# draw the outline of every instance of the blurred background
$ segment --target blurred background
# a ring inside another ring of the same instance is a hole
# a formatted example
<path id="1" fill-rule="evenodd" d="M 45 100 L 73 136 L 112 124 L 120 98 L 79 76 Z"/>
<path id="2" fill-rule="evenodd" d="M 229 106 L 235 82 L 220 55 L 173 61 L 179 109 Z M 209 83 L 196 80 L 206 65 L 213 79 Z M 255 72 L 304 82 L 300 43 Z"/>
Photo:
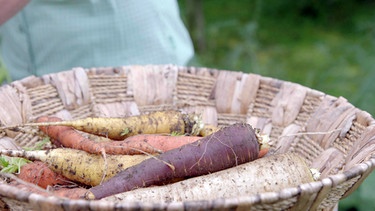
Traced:
<path id="1" fill-rule="evenodd" d="M 196 54 L 189 65 L 255 73 L 297 83 L 323 92 L 335 96 L 343 96 L 357 107 L 368 112 L 374 116 L 375 112 L 375 42 L 375 0 L 285 0 L 281 1 L 273 0 L 243 0 L 239 1 L 217 0 L 178 0 L 182 17 L 189 30 L 194 42 Z M 375 210 L 375 173 L 372 173 L 356 192 L 340 202 L 339 210 L 343 211 L 368 210 Z M 9 78 L 0 56 L 0 83 L 9 82 Z"/>
<path id="2" fill-rule="evenodd" d="M 295 82 L 337 97 L 342 96 L 349 100 L 355 106 L 370 113 L 374 116 L 375 112 L 375 0 L 282 0 L 243 0 L 239 1 L 217 0 L 179 0 L 181 15 L 190 32 L 194 42 L 196 55 L 189 65 L 255 73 L 284 80 Z M 375 173 L 372 173 L 356 192 L 340 202 L 339 210 L 343 211 L 368 210 L 375 210 Z"/>

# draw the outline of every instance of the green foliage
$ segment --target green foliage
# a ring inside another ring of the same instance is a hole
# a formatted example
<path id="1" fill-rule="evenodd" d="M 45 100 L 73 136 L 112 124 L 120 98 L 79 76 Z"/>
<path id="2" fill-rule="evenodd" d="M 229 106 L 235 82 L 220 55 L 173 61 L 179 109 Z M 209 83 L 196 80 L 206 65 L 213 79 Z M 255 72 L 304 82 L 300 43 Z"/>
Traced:
<path id="1" fill-rule="evenodd" d="M 172 131 L 170 135 L 173 136 L 184 136 L 186 135 L 182 133 L 177 131 Z"/>
<path id="2" fill-rule="evenodd" d="M 0 157 L 0 162 L 1 172 L 6 173 L 19 173 L 22 166 L 30 162 L 29 160 L 22 158 L 10 158 L 3 156 Z"/>
<path id="3" fill-rule="evenodd" d="M 250 72 L 294 82 L 313 88 L 334 96 L 343 96 L 356 106 L 375 115 L 374 97 L 375 86 L 371 86 L 375 76 L 373 70 L 375 66 L 375 28 L 374 15 L 371 9 L 375 5 L 374 1 L 347 0 L 344 5 L 341 1 L 332 0 L 328 1 L 278 1 L 274 0 L 258 1 L 245 0 L 241 1 L 230 1 L 219 0 L 215 1 L 203 1 L 204 10 L 206 21 L 204 31 L 206 38 L 206 50 L 198 53 L 189 65 L 201 66 L 238 71 Z M 183 16 L 185 1 L 180 1 Z"/>
<path id="4" fill-rule="evenodd" d="M 48 137 L 43 138 L 40 142 L 39 140 L 37 143 L 35 143 L 33 147 L 24 147 L 24 150 L 29 151 L 37 150 L 41 150 L 45 149 L 46 146 L 50 144 L 51 144 L 50 138 Z"/>
<path id="5" fill-rule="evenodd" d="M 130 132 L 129 128 L 124 128 L 124 130 L 122 131 L 120 135 L 123 136 L 124 136 L 130 133 Z"/>
<path id="6" fill-rule="evenodd" d="M 374 191 L 375 177 L 375 173 L 372 173 L 362 184 L 355 192 L 348 197 L 340 201 L 339 206 L 339 210 L 344 211 L 354 210 L 361 211 L 373 210 L 375 209 L 374 200 Z"/>

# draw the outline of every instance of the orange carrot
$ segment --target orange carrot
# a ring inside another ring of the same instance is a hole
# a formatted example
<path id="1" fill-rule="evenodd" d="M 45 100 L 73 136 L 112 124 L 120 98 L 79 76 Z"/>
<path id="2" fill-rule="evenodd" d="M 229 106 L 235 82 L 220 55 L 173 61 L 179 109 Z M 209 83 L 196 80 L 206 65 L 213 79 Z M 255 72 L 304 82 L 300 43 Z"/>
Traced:
<path id="1" fill-rule="evenodd" d="M 67 185 L 72 183 L 68 179 L 61 175 L 53 171 L 44 163 L 40 161 L 33 161 L 35 162 L 28 163 L 21 167 L 20 172 L 17 177 L 25 181 L 39 186 L 43 188 L 47 188 L 48 186 L 61 185 Z"/>
<path id="2" fill-rule="evenodd" d="M 65 126 L 40 126 L 39 129 L 45 133 L 51 138 L 53 143 L 57 145 L 62 145 L 62 146 L 74 149 L 83 150 L 87 152 L 95 154 L 99 154 L 103 151 L 103 147 L 99 144 L 95 144 L 95 142 L 83 136 L 71 127 Z M 48 117 L 44 116 L 39 118 L 35 121 L 40 122 L 50 122 L 61 121 L 61 119 L 57 117 Z M 111 154 L 107 150 L 106 153 Z"/>
<path id="3" fill-rule="evenodd" d="M 10 185 L 24 191 L 35 193 L 46 197 L 55 196 L 62 197 L 70 199 L 82 199 L 84 195 L 87 191 L 88 190 L 82 187 L 78 187 L 70 188 L 66 186 L 62 186 L 58 187 L 58 186 L 47 188 L 49 189 L 45 190 L 35 185 L 18 181 L 12 181 L 8 184 Z"/>
<path id="4" fill-rule="evenodd" d="M 41 130 L 54 140 L 54 144 L 60 144 L 66 147 L 85 151 L 94 154 L 101 154 L 103 151 L 108 154 L 141 154 L 145 152 L 153 154 L 170 150 L 195 141 L 203 137 L 185 136 L 156 135 L 147 135 L 147 134 L 131 136 L 122 141 L 104 142 L 96 142 L 84 136 L 73 128 L 66 126 L 40 126 L 40 130 Z M 41 117 L 36 120 L 39 122 L 46 122 L 61 121 L 61 119 L 56 117 Z"/>
<path id="5" fill-rule="evenodd" d="M 182 146 L 186 144 L 194 142 L 202 138 L 203 137 L 195 136 L 175 136 L 171 135 L 151 134 L 140 134 L 138 135 L 132 136 L 125 139 L 124 141 L 128 143 L 134 148 L 143 150 L 147 152 L 157 151 L 162 152 L 168 151 Z"/>
<path id="6" fill-rule="evenodd" d="M 87 191 L 87 189 L 81 187 L 71 188 L 61 187 L 63 188 L 58 188 L 54 190 L 53 189 L 53 194 L 56 196 L 72 199 L 83 199 L 84 197 L 84 195 Z"/>

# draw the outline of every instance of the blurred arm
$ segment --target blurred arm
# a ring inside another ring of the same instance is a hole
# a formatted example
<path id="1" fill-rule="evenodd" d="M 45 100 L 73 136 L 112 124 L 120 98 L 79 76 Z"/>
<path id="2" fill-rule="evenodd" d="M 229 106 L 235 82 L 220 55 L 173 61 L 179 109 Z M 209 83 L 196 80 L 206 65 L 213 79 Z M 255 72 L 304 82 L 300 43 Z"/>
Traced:
<path id="1" fill-rule="evenodd" d="M 0 11 L 0 26 L 22 9 L 29 1 L 30 0 L 0 0 L 0 6 L 1 4 Z"/>

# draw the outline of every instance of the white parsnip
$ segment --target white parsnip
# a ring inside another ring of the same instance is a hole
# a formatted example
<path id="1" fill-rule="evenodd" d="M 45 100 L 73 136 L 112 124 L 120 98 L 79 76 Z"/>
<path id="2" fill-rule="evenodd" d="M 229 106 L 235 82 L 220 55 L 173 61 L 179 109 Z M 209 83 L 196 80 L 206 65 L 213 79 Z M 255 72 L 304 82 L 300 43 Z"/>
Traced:
<path id="1" fill-rule="evenodd" d="M 146 188 L 137 189 L 132 191 L 122 193 L 101 199 L 102 200 L 118 202 L 121 201 L 132 201 L 153 202 L 157 203 L 164 202 L 181 201 L 204 200 L 211 200 L 219 198 L 224 198 L 255 194 L 264 192 L 279 191 L 285 188 L 294 187 L 300 184 L 315 181 L 311 171 L 302 158 L 295 154 L 288 153 L 269 156 L 228 169 L 207 175 L 188 179 L 183 181 L 163 186 L 157 186 Z"/>
<path id="2" fill-rule="evenodd" d="M 139 163 L 151 157 L 147 155 L 106 155 L 103 158 L 103 155 L 91 154 L 84 151 L 66 148 L 56 148 L 58 149 L 32 151 L 16 150 L 0 150 L 0 154 L 13 157 L 21 157 L 33 161 L 41 161 L 47 164 L 49 168 L 58 173 L 73 181 L 92 186 L 98 185 L 102 182 L 112 177 L 121 171 L 131 166 Z"/>
<path id="3" fill-rule="evenodd" d="M 0 127 L 0 130 L 19 128 L 27 126 L 38 126 L 44 133 L 49 127 L 60 126 L 67 126 L 84 132 L 106 137 L 115 140 L 122 140 L 130 136 L 138 134 L 168 134 L 175 132 L 183 134 L 188 133 L 186 134 L 198 135 L 203 126 L 201 120 L 197 114 L 186 114 L 179 111 L 170 110 L 168 111 L 158 111 L 140 115 L 124 117 L 125 118 L 115 117 L 93 117 L 81 119 L 67 120 L 64 121 L 58 118 L 52 121 L 46 116 L 39 117 L 34 123 L 28 123 L 3 127 Z"/>

